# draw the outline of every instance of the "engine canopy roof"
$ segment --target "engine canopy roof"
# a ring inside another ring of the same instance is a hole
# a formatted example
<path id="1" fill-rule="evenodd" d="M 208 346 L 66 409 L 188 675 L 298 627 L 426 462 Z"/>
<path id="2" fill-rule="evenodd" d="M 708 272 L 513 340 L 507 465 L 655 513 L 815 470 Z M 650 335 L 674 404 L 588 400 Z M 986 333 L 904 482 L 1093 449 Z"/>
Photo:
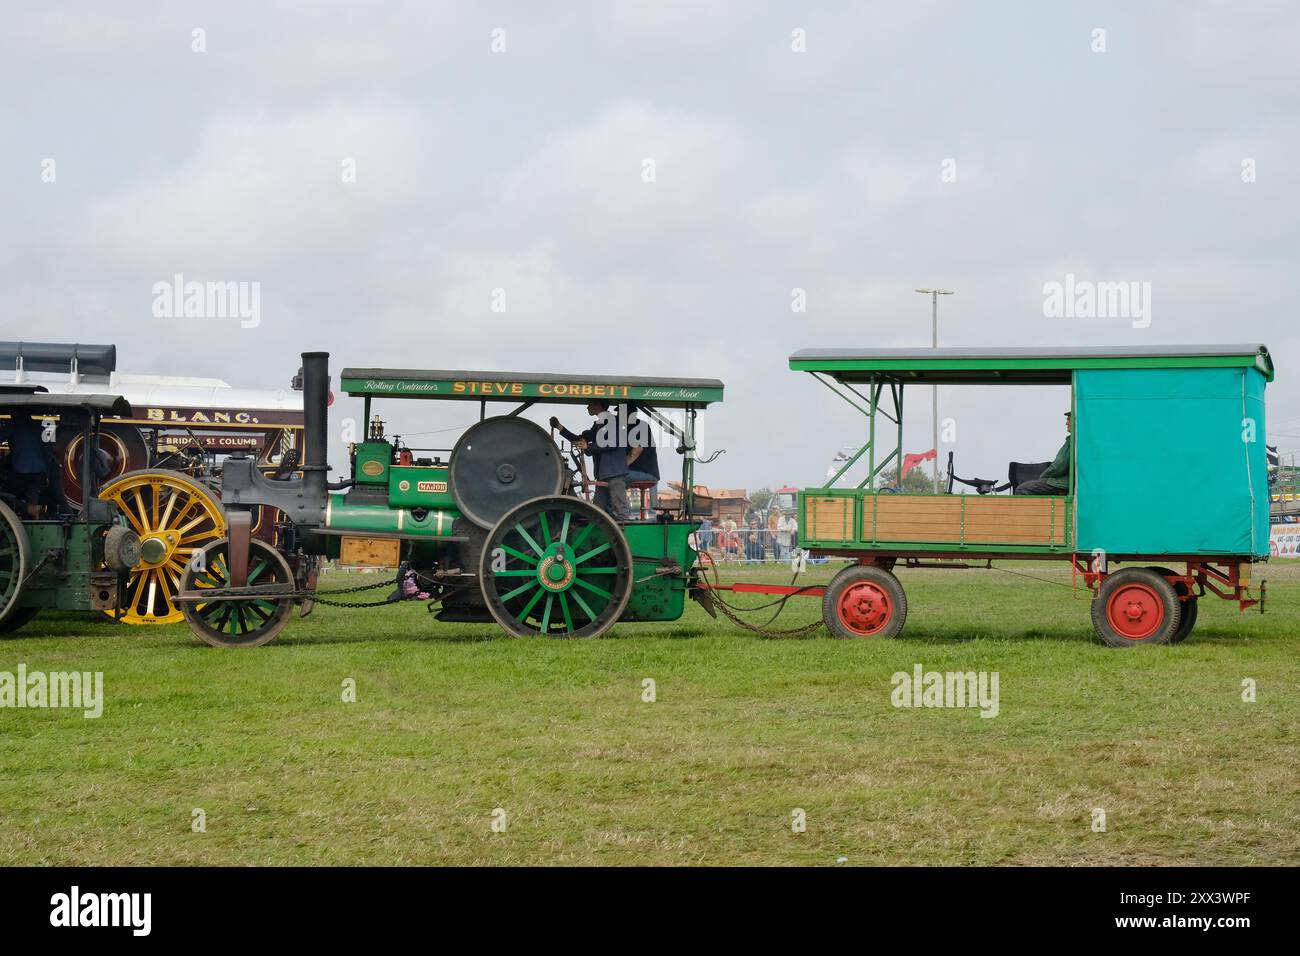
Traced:
<path id="1" fill-rule="evenodd" d="M 994 348 L 887 348 L 865 349 L 845 348 L 803 349 L 790 356 L 789 365 L 792 370 L 826 374 L 840 383 L 862 383 L 876 381 L 937 384 L 1069 384 L 1074 370 L 1245 367 L 1255 368 L 1271 382 L 1273 378 L 1273 363 L 1265 345 L 1242 345 L 1181 345 L 1120 347 Z"/>
<path id="2" fill-rule="evenodd" d="M 491 371 L 364 368 L 345 368 L 342 373 L 342 390 L 351 396 L 362 396 L 448 400 L 526 401 L 561 404 L 584 404 L 596 400 L 627 403 L 653 407 L 698 408 L 723 400 L 723 383 L 715 379 L 655 378 L 611 375 L 584 375 Z"/>

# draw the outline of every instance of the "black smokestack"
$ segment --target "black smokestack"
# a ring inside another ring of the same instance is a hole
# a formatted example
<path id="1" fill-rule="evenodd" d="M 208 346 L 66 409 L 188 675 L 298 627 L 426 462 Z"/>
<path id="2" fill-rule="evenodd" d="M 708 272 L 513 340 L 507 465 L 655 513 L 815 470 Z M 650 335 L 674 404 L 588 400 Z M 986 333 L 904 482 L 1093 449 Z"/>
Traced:
<path id="1" fill-rule="evenodd" d="M 302 352 L 305 453 L 302 466 L 304 492 L 319 494 L 324 501 L 328 466 L 328 436 L 327 411 L 330 381 L 328 352 Z"/>

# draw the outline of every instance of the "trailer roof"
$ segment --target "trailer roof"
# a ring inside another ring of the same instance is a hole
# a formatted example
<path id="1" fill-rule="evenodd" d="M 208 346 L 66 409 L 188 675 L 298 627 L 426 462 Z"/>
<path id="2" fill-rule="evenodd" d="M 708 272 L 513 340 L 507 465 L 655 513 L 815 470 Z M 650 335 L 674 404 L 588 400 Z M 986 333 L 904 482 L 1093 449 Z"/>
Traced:
<path id="1" fill-rule="evenodd" d="M 64 414 L 77 411 L 105 416 L 125 417 L 132 415 L 132 408 L 129 402 L 121 396 L 96 394 L 76 394 L 37 392 L 31 393 L 14 393 L 6 391 L 0 393 L 0 414 L 28 412 L 34 415 L 43 413 Z"/>
<path id="2" fill-rule="evenodd" d="M 799 350 L 789 357 L 789 365 L 792 370 L 824 373 L 841 382 L 858 383 L 877 379 L 934 384 L 1069 384 L 1073 370 L 1091 369 L 1254 367 L 1272 381 L 1273 367 L 1270 354 L 1264 345 L 1159 346 L 1117 347 L 878 349 L 831 348 Z"/>
<path id="3" fill-rule="evenodd" d="M 342 373 L 341 389 L 349 395 L 450 400 L 530 401 L 563 404 L 585 404 L 594 400 L 625 402 L 657 407 L 700 407 L 723 400 L 723 383 L 715 379 L 655 378 L 608 375 L 583 375 L 488 371 L 345 368 Z"/>

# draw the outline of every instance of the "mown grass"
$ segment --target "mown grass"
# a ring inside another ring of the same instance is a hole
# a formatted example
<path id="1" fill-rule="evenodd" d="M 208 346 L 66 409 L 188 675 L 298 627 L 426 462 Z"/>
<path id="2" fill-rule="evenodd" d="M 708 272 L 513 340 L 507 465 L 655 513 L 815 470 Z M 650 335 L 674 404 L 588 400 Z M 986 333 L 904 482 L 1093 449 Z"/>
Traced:
<path id="1" fill-rule="evenodd" d="M 513 640 L 489 626 L 438 624 L 418 602 L 366 612 L 319 608 L 264 649 L 228 653 L 200 645 L 183 626 L 135 630 L 82 616 L 46 614 L 0 645 L 0 669 L 103 671 L 107 705 L 97 721 L 73 711 L 0 709 L 0 862 L 12 864 L 744 864 L 1141 864 L 1293 864 L 1300 859 L 1300 806 L 1295 744 L 1300 737 L 1300 566 L 1269 566 L 1269 614 L 1239 613 L 1227 602 L 1204 600 L 1199 628 L 1185 645 L 1112 651 L 1092 642 L 1085 594 L 1071 592 L 1069 569 L 1025 563 L 1011 567 L 1052 584 L 987 570 L 903 570 L 911 608 L 907 632 L 897 641 L 766 640 L 710 619 L 695 605 L 675 624 L 626 625 L 595 641 Z M 895 709 L 890 675 L 919 663 L 929 670 L 998 671 L 1001 713 L 985 720 L 975 710 Z M 802 599 L 780 619 L 786 627 L 813 619 L 820 602 Z M 774 580 L 789 572 L 738 568 L 726 576 Z M 807 832 L 791 832 L 794 809 L 806 810 Z M 506 810 L 507 831 L 492 832 L 492 810 Z M 357 703 L 340 700 L 346 678 L 356 680 Z M 1257 682 L 1257 702 L 1242 702 L 1244 678 Z M 1093 808 L 1105 809 L 1106 832 L 1091 830 Z M 206 833 L 191 830 L 194 809 L 206 814 Z M 641 700 L 646 678 L 656 681 L 656 702 Z"/>

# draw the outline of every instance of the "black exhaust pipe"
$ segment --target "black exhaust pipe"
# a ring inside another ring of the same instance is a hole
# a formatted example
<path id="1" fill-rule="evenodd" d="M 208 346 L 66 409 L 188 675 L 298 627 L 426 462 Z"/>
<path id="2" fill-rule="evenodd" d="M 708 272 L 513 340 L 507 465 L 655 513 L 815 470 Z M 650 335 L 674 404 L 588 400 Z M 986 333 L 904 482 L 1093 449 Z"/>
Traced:
<path id="1" fill-rule="evenodd" d="M 303 491 L 310 497 L 325 501 L 328 467 L 328 406 L 330 377 L 328 352 L 302 352 L 304 425 L 305 446 L 301 468 L 303 475 Z"/>

